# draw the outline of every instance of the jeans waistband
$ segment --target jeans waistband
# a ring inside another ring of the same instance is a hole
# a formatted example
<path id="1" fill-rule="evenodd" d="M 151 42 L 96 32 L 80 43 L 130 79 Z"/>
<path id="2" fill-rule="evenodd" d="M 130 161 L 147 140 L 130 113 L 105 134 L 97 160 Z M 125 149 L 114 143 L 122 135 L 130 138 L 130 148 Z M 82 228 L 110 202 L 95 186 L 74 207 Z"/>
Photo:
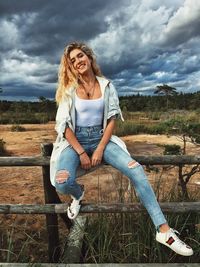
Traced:
<path id="1" fill-rule="evenodd" d="M 94 132 L 98 131 L 102 131 L 101 130 L 103 131 L 103 128 L 102 125 L 97 125 L 95 126 L 85 126 L 87 127 L 77 126 L 75 127 L 75 131 L 80 132 L 80 131 L 84 132 L 85 131 L 89 132 L 96 131 Z"/>

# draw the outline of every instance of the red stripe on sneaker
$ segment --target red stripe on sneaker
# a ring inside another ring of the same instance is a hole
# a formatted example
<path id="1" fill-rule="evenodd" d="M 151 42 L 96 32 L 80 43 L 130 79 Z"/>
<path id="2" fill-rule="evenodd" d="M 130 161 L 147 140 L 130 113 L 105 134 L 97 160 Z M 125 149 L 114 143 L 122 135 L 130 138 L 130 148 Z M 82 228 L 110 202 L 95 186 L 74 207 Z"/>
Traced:
<path id="1" fill-rule="evenodd" d="M 172 245 L 175 240 L 174 241 L 173 237 L 171 237 L 165 242 L 169 245 Z"/>

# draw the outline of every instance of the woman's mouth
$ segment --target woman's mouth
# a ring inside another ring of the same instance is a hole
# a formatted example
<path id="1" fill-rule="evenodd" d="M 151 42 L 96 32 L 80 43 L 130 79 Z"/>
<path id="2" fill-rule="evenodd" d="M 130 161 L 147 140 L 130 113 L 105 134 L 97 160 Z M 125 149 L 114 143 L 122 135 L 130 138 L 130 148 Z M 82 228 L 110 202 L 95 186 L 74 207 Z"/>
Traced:
<path id="1" fill-rule="evenodd" d="M 77 68 L 80 69 L 84 68 L 85 66 L 84 62 L 83 64 L 82 62 L 80 65 L 79 64 Z"/>

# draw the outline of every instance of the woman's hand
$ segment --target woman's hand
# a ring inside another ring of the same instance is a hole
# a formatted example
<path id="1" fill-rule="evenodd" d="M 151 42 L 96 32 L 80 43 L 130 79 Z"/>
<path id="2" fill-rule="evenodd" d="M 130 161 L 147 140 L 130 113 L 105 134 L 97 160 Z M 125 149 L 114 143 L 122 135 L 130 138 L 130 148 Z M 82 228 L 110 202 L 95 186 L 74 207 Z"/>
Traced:
<path id="1" fill-rule="evenodd" d="M 99 165 L 101 163 L 103 155 L 103 149 L 99 148 L 98 148 L 93 152 L 91 160 L 91 163 L 93 167 Z"/>
<path id="2" fill-rule="evenodd" d="M 90 169 L 91 167 L 91 161 L 89 157 L 86 152 L 80 155 L 80 157 L 81 167 L 86 170 Z"/>
<path id="3" fill-rule="evenodd" d="M 113 118 L 109 119 L 106 129 L 105 129 L 102 137 L 100 142 L 97 147 L 92 156 L 91 161 L 92 166 L 96 166 L 100 164 L 101 164 L 103 156 L 104 149 L 105 149 L 112 135 L 115 125 L 115 120 L 116 119 Z"/>

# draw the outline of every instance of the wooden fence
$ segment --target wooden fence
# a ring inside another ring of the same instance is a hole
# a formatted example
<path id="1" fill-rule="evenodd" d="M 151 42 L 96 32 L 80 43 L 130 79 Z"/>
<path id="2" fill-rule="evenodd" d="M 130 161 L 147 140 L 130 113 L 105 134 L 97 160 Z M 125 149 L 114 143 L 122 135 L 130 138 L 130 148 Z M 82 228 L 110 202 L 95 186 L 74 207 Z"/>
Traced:
<path id="1" fill-rule="evenodd" d="M 25 205 L 18 204 L 14 205 L 10 204 L 0 204 L 0 213 L 5 214 L 46 214 L 46 223 L 48 238 L 48 246 L 49 262 L 58 262 L 60 256 L 58 226 L 58 213 L 69 230 L 72 226 L 72 222 L 68 218 L 66 214 L 68 204 L 62 204 L 60 199 L 55 189 L 50 182 L 50 173 L 49 171 L 50 157 L 52 149 L 52 144 L 42 144 L 41 149 L 42 151 L 41 156 L 31 157 L 0 157 L 0 166 L 42 166 L 42 168 L 45 205 L 41 205 L 29 204 Z M 111 213 L 144 212 L 145 210 L 143 206 L 137 203 L 125 204 L 120 203 L 108 204 L 97 204 L 85 203 L 81 208 L 80 213 Z M 133 156 L 137 161 L 144 165 L 171 165 L 182 166 L 186 164 L 191 165 L 196 164 L 200 164 L 200 156 L 170 156 L 172 155 L 164 156 Z M 168 212 L 200 212 L 200 202 L 179 202 L 173 203 L 159 203 L 163 211 Z M 144 264 L 133 264 L 132 266 L 147 266 Z M 191 266 L 193 265 L 186 264 L 183 266 Z M 57 266 L 66 266 L 64 265 L 54 265 Z M 66 265 L 68 266 L 74 266 L 73 265 Z M 85 266 L 91 266 L 86 264 Z M 152 265 L 156 267 L 156 264 Z M 5 265 L 0 265 L 1 266 L 7 266 Z"/>

